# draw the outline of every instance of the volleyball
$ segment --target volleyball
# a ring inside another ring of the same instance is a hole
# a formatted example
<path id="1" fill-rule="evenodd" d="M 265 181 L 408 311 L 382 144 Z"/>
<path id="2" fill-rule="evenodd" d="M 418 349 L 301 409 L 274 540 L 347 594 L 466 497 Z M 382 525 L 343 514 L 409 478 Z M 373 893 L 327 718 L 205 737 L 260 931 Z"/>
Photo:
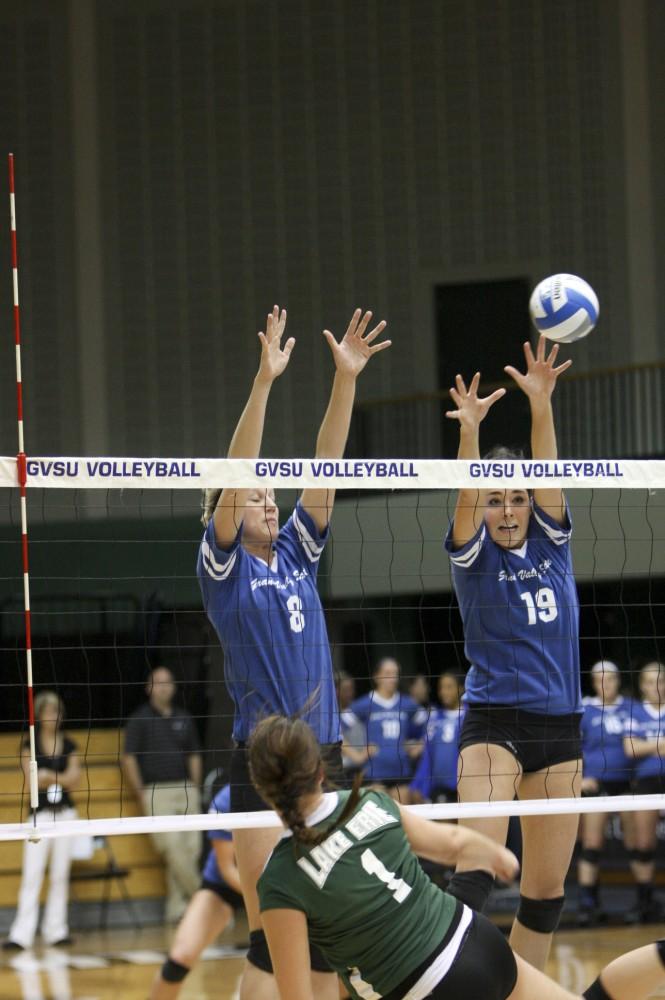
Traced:
<path id="1" fill-rule="evenodd" d="M 599 313 L 599 303 L 595 292 L 585 280 L 577 276 L 568 274 L 557 274 L 544 279 L 536 286 L 531 296 L 529 307 L 532 320 L 537 329 L 549 339 L 558 342 L 569 343 L 587 336 L 595 326 Z"/>

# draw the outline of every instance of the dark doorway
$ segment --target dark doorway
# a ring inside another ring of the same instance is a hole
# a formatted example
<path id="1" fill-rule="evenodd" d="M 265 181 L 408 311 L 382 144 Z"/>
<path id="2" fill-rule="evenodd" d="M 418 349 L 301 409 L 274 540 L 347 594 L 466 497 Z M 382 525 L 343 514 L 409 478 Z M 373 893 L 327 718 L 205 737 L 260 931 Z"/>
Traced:
<path id="1" fill-rule="evenodd" d="M 508 379 L 503 370 L 507 363 L 519 368 L 524 368 L 522 344 L 533 336 L 528 311 L 530 279 L 522 278 L 435 286 L 435 303 L 438 340 L 438 366 L 439 388 L 446 390 L 454 384 L 455 375 L 460 372 L 468 384 L 476 369 L 482 372 L 481 395 L 485 394 L 483 386 Z M 523 394 L 518 390 L 509 392 L 489 413 L 481 429 L 481 455 L 495 444 L 527 448 L 529 439 L 528 404 Z M 443 438 L 443 458 L 456 457 L 458 444 L 458 423 L 444 417 Z M 452 400 L 443 410 L 453 408 Z"/>

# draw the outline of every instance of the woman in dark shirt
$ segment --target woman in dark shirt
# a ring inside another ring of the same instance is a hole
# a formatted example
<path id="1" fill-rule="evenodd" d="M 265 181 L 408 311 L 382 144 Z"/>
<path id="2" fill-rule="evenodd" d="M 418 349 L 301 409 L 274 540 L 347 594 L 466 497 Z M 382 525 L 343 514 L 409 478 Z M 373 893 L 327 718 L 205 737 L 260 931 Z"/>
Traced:
<path id="1" fill-rule="evenodd" d="M 4 947 L 10 949 L 27 949 L 33 945 L 39 916 L 39 897 L 49 857 L 49 891 L 41 922 L 41 932 L 44 943 L 50 945 L 65 944 L 69 941 L 67 912 L 72 841 L 68 838 L 43 839 L 36 842 L 24 841 L 22 875 L 17 911 Z M 59 696 L 51 691 L 44 691 L 35 698 L 35 736 L 39 797 L 37 820 L 71 820 L 76 814 L 69 794 L 79 784 L 81 772 L 74 742 L 61 732 L 65 706 Z M 29 783 L 30 750 L 29 742 L 24 742 L 21 761 L 27 787 Z"/>

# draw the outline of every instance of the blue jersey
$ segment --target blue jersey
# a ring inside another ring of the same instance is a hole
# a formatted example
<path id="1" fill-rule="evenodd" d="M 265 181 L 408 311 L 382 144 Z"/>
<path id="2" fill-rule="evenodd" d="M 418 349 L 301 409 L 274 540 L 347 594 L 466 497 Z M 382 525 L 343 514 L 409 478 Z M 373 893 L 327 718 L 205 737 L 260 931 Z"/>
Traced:
<path id="1" fill-rule="evenodd" d="M 418 792 L 426 799 L 433 799 L 441 791 L 449 792 L 457 788 L 457 770 L 459 751 L 459 735 L 464 713 L 462 709 L 446 709 L 440 708 L 431 714 L 427 726 L 425 747 L 410 787 Z"/>
<path id="2" fill-rule="evenodd" d="M 398 692 L 388 700 L 374 692 L 353 701 L 351 712 L 365 727 L 367 743 L 376 747 L 378 751 L 368 762 L 365 768 L 365 777 L 377 781 L 409 780 L 413 772 L 413 764 L 404 747 L 404 742 L 408 740 L 420 740 L 423 736 L 428 713 L 411 698 Z"/>
<path id="3" fill-rule="evenodd" d="M 214 848 L 210 849 L 204 865 L 202 875 L 203 880 L 216 885 L 227 885 L 219 870 Z M 230 802 L 230 785 L 226 784 L 215 796 L 208 810 L 209 814 L 223 814 L 231 811 Z M 216 840 L 231 841 L 233 836 L 230 831 L 221 829 L 207 830 L 208 839 L 212 842 Z"/>
<path id="4" fill-rule="evenodd" d="M 197 570 L 205 609 L 219 637 L 224 653 L 225 680 L 235 706 L 233 736 L 236 741 L 246 741 L 258 721 L 270 713 L 303 718 L 310 725 L 321 744 L 335 743 L 340 739 L 339 717 L 325 617 L 317 589 L 316 573 L 328 533 L 321 535 L 307 512 L 299 504 L 276 538 L 271 565 L 247 552 L 241 545 L 242 526 L 233 544 L 226 552 L 216 545 L 213 521 L 208 524 L 199 551 Z"/>
<path id="5" fill-rule="evenodd" d="M 652 740 L 665 735 L 665 707 L 659 712 L 652 704 L 645 702 L 634 702 L 631 716 L 625 720 L 624 731 L 624 736 L 645 740 Z M 660 776 L 665 776 L 665 762 L 662 757 L 655 753 L 648 756 L 635 759 L 635 778 L 641 778 Z"/>
<path id="6" fill-rule="evenodd" d="M 563 715 L 581 711 L 579 648 L 579 606 L 569 547 L 571 529 L 569 519 L 563 527 L 534 503 L 525 541 L 520 548 L 509 550 L 494 543 L 484 522 L 470 541 L 457 550 L 452 547 L 452 524 L 444 543 L 452 563 L 452 577 L 464 628 L 466 657 L 472 663 L 466 679 L 465 702 L 471 705 L 504 705 L 543 715 Z"/>
<path id="7" fill-rule="evenodd" d="M 597 697 L 588 697 L 583 700 L 584 710 L 581 726 L 584 777 L 589 777 L 604 781 L 627 781 L 633 776 L 633 761 L 624 753 L 623 740 L 626 720 L 631 718 L 633 710 L 633 699 L 620 697 L 612 704 L 605 704 Z"/>

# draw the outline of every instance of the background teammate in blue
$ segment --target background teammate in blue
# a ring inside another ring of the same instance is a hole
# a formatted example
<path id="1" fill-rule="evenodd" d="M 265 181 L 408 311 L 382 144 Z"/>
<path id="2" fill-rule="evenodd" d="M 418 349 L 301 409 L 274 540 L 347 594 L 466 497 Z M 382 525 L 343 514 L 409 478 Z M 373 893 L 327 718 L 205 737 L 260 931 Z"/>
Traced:
<path id="1" fill-rule="evenodd" d="M 203 868 L 201 888 L 194 894 L 179 924 L 166 961 L 154 979 L 149 1000 L 175 1000 L 181 990 L 184 979 L 204 951 L 228 925 L 235 911 L 243 906 L 240 879 L 235 860 L 231 832 L 221 829 L 215 829 L 207 832 L 211 847 Z M 230 786 L 226 785 L 215 795 L 208 812 L 219 816 L 230 811 Z"/>
<path id="2" fill-rule="evenodd" d="M 286 524 L 279 529 L 278 510 L 272 489 L 226 489 L 206 492 L 204 516 L 206 527 L 197 567 L 205 608 L 224 649 L 226 683 L 235 707 L 231 769 L 231 806 L 233 811 L 263 810 L 264 804 L 252 788 L 247 769 L 246 742 L 258 720 L 271 712 L 300 716 L 312 726 L 331 768 L 341 776 L 340 730 L 330 651 L 324 615 L 316 585 L 318 563 L 326 541 L 334 497 L 333 489 L 306 489 Z M 341 458 L 344 454 L 354 401 L 356 380 L 372 355 L 390 347 L 390 340 L 374 343 L 385 327 L 384 321 L 368 332 L 372 313 L 356 310 L 339 344 L 331 332 L 323 331 L 334 358 L 335 372 L 330 400 L 316 442 L 316 458 Z M 250 948 L 240 991 L 240 1000 L 275 1000 L 277 993 L 261 923 L 255 885 L 279 833 L 272 829 L 236 831 L 234 841 L 250 931 Z M 286 369 L 295 341 L 290 337 L 282 347 L 287 312 L 275 306 L 267 320 L 266 333 L 260 332 L 261 355 L 257 375 L 229 447 L 228 458 L 256 458 L 260 452 L 268 397 L 273 383 Z M 336 978 L 313 956 L 312 976 L 316 995 L 323 1000 L 337 996 Z"/>
<path id="3" fill-rule="evenodd" d="M 643 700 L 634 702 L 632 717 L 626 720 L 624 734 L 624 746 L 626 754 L 635 761 L 633 789 L 636 794 L 662 794 L 665 790 L 665 665 L 653 660 L 641 669 L 639 677 L 639 688 Z M 657 843 L 658 811 L 639 811 L 634 814 L 634 844 L 635 864 L 633 869 L 636 877 L 638 897 L 635 908 L 627 915 L 628 922 L 652 922 L 662 919 L 663 913 L 662 907 L 653 894 L 653 882 L 655 871 L 655 854 Z"/>
<path id="4" fill-rule="evenodd" d="M 630 794 L 634 762 L 626 755 L 623 743 L 626 720 L 630 719 L 633 713 L 633 699 L 621 695 L 621 676 L 618 665 L 604 659 L 591 667 L 591 680 L 595 695 L 583 699 L 584 711 L 581 726 L 583 761 L 582 792 L 584 796 Z M 599 867 L 604 844 L 607 813 L 588 813 L 581 816 L 580 831 L 581 848 L 577 868 L 579 892 L 578 919 L 579 926 L 591 926 L 604 916 L 598 900 Z M 634 847 L 634 815 L 628 812 L 621 814 L 621 826 L 624 846 L 627 851 L 636 881 L 640 881 L 640 862 Z"/>
<path id="5" fill-rule="evenodd" d="M 567 797 L 579 794 L 581 782 L 579 642 L 579 608 L 569 549 L 570 523 L 564 498 L 560 489 L 537 488 L 533 493 L 504 486 L 482 490 L 460 489 L 446 544 L 451 560 L 453 580 L 464 628 L 466 657 L 472 663 L 466 679 L 466 714 L 460 735 L 459 801 L 478 801 Z M 542 815 L 522 818 L 523 855 L 519 907 L 509 940 L 514 950 L 538 968 L 543 969 L 564 902 L 564 879 L 570 863 L 578 826 L 577 816 Z M 526 374 L 508 365 L 505 369 L 529 399 L 531 415 L 531 451 L 534 459 L 556 459 L 557 448 L 551 398 L 558 376 L 570 366 L 570 360 L 555 368 L 557 345 L 546 358 L 546 340 L 540 337 L 535 357 L 529 343 L 525 343 Z M 468 389 L 459 374 L 450 393 L 457 408 L 446 415 L 460 422 L 459 459 L 479 459 L 479 426 L 491 406 L 506 392 L 501 388 L 485 399 L 477 397 L 480 374 L 475 375 Z M 459 865 L 448 890 L 479 910 L 483 906 L 492 887 L 494 873 Z M 501 817 L 464 822 L 505 844 L 508 818 Z"/>
<path id="6" fill-rule="evenodd" d="M 422 754 L 424 732 L 427 719 L 427 711 L 409 696 L 399 691 L 400 667 L 395 658 L 387 657 L 378 662 L 372 673 L 373 690 L 353 702 L 351 708 L 354 717 L 362 723 L 365 729 L 368 750 L 364 776 L 368 782 L 382 785 L 393 790 L 395 797 L 399 798 L 413 773 L 416 759 Z"/>
<path id="7" fill-rule="evenodd" d="M 409 789 L 411 803 L 431 802 L 456 802 L 460 728 L 464 713 L 461 701 L 464 689 L 464 678 L 451 671 L 447 671 L 439 676 L 437 691 L 441 707 L 431 709 L 427 725 L 424 749 Z"/>
<path id="8" fill-rule="evenodd" d="M 575 1000 L 574 996 L 513 953 L 501 932 L 490 921 L 433 885 L 424 873 L 415 854 L 438 862 L 488 866 L 510 880 L 517 872 L 517 860 L 508 850 L 474 831 L 449 824 L 432 823 L 403 809 L 384 792 L 373 789 L 323 793 L 321 753 L 310 729 L 299 720 L 271 717 L 258 724 L 250 745 L 251 776 L 267 802 L 275 808 L 286 828 L 259 881 L 260 902 L 282 1000 L 318 1000 L 310 983 L 308 933 L 342 977 L 354 998 L 381 1000 Z M 644 1000 L 665 981 L 665 942 L 661 941 L 636 950 L 613 961 L 584 993 L 585 1000 Z"/>

